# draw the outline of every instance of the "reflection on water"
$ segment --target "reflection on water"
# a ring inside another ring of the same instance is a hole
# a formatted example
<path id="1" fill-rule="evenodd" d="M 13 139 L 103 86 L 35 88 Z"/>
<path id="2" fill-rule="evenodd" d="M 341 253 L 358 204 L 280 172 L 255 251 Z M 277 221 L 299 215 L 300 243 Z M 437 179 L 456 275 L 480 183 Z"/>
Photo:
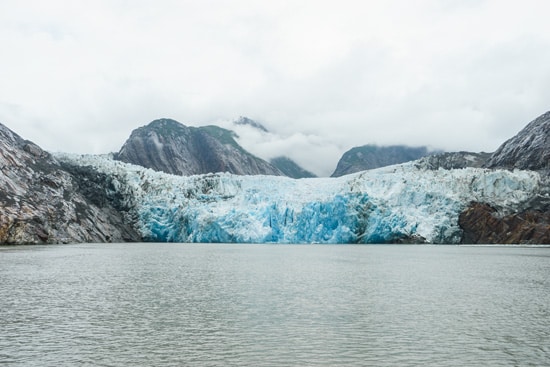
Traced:
<path id="1" fill-rule="evenodd" d="M 365 366 L 550 365 L 550 248 L 526 248 L 431 246 L 302 246 L 147 244 L 116 244 L 2 248 L 0 252 L 0 309 L 2 313 L 0 333 L 0 364 L 19 366 L 68 366 L 81 365 L 116 366 L 323 366 Z"/>

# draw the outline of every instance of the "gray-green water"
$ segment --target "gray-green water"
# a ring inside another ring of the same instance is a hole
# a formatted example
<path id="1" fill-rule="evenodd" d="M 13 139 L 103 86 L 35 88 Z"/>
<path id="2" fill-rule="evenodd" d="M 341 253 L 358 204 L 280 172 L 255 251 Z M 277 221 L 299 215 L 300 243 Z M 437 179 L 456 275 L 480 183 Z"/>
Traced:
<path id="1" fill-rule="evenodd" d="M 550 248 L 530 248 L 427 246 L 317 246 L 114 244 L 0 248 L 0 364 L 4 366 L 314 366 L 550 366 Z"/>

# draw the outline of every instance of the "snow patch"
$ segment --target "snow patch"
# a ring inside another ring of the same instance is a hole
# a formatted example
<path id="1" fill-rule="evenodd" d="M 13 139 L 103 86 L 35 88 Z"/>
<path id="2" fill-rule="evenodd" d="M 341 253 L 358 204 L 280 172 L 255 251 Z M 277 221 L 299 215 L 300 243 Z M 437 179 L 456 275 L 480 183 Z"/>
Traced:
<path id="1" fill-rule="evenodd" d="M 164 144 L 160 142 L 158 135 L 154 132 L 153 131 L 150 135 L 150 139 L 151 138 L 153 143 L 158 151 L 162 151 Z"/>

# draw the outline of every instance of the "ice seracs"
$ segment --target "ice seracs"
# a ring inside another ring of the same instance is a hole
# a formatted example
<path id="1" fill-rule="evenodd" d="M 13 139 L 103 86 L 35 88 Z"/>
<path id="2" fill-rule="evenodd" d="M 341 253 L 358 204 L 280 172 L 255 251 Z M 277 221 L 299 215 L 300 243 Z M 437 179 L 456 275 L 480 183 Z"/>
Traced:
<path id="1" fill-rule="evenodd" d="M 389 243 L 402 242 L 459 243 L 463 234 L 458 224 L 459 214 L 472 202 L 482 202 L 504 211 L 511 211 L 538 192 L 541 181 L 540 174 L 530 171 L 515 171 L 468 168 L 452 170 L 432 170 L 420 168 L 412 162 L 335 178 L 316 178 L 296 180 L 278 176 L 239 176 L 223 173 L 182 177 L 167 174 L 113 160 L 107 156 L 88 156 L 57 154 L 56 158 L 68 164 L 87 166 L 111 176 L 119 193 L 126 197 L 135 214 L 137 225 L 144 239 L 150 241 L 193 242 L 282 243 Z"/>

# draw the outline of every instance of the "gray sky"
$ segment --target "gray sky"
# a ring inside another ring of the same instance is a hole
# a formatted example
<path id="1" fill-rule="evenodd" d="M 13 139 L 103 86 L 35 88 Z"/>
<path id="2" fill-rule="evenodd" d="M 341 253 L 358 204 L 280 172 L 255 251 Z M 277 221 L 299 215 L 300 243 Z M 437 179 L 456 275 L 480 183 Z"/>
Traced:
<path id="1" fill-rule="evenodd" d="M 536 117 L 550 109 L 550 0 L 390 0 L 370 1 L 280 0 L 276 1 L 218 0 L 93 0 L 1 0 L 0 5 L 0 122 L 48 150 L 87 153 L 117 151 L 133 129 L 165 116 L 193 126 L 224 122 L 242 115 L 257 120 L 273 132 L 268 136 L 240 130 L 243 145 L 264 158 L 285 153 L 316 174 L 330 175 L 344 150 L 369 143 L 423 145 L 446 150 L 492 151 Z"/>

